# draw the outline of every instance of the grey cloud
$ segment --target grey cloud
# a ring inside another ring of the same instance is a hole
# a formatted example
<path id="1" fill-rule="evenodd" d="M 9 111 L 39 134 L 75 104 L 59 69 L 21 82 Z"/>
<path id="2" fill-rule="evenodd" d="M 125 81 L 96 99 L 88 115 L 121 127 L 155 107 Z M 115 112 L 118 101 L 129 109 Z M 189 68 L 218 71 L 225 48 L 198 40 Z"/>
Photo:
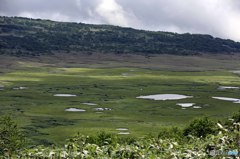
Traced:
<path id="1" fill-rule="evenodd" d="M 239 1 L 235 0 L 231 0 L 227 1 L 223 0 L 203 0 L 199 1 L 193 0 L 167 0 L 169 1 L 161 0 L 147 0 L 149 1 L 142 0 L 138 0 L 138 7 L 131 1 L 133 7 L 131 8 L 135 15 L 138 15 L 138 19 L 143 22 L 144 26 L 142 26 L 153 30 L 161 30 L 183 32 L 202 33 L 206 33 L 211 34 L 225 38 L 232 38 L 236 40 L 240 40 L 240 32 L 236 29 L 238 25 L 240 28 L 240 12 L 239 14 L 240 7 L 237 7 L 236 3 Z M 122 0 L 124 5 L 129 6 L 129 2 L 126 0 Z M 236 27 L 230 27 L 234 25 Z"/>
<path id="2" fill-rule="evenodd" d="M 166 0 L 90 0 L 0 0 L 0 15 L 15 16 L 25 16 L 35 18 L 41 18 L 62 21 L 72 21 L 99 24 L 109 24 L 132 27 L 141 29 L 170 31 L 183 33 L 186 32 L 210 34 L 224 38 L 230 38 L 236 40 L 240 40 L 240 0 Z"/>
<path id="3" fill-rule="evenodd" d="M 34 18 L 42 18 L 63 21 L 83 21 L 87 20 L 92 17 L 89 14 L 88 10 L 90 10 L 94 8 L 96 4 L 94 1 L 80 0 L 27 0 L 0 0 L 0 12 L 2 15 L 13 16 L 23 16 L 25 15 Z M 56 18 L 56 15 L 60 16 Z"/>

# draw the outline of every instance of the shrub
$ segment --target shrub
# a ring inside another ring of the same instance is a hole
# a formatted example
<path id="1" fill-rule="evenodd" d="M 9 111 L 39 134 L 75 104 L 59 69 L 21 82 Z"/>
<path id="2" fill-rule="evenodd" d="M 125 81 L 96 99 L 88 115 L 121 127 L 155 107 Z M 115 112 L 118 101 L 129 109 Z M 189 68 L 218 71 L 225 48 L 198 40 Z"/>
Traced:
<path id="1" fill-rule="evenodd" d="M 18 150 L 22 148 L 23 148 L 25 141 L 24 135 L 23 134 L 17 126 L 15 122 L 9 116 L 5 116 L 0 119 L 0 153 L 1 155 L 6 154 L 4 155 L 10 156 Z"/>
<path id="2" fill-rule="evenodd" d="M 173 139 L 181 140 L 183 135 L 181 134 L 183 134 L 182 130 L 177 127 L 174 127 L 170 128 L 163 128 L 159 131 L 158 138 L 160 139 L 164 139 L 175 138 Z"/>
<path id="3" fill-rule="evenodd" d="M 217 131 L 216 123 L 206 117 L 202 118 L 196 119 L 191 122 L 190 123 L 183 131 L 183 135 L 186 136 L 190 135 L 198 137 L 203 137 L 203 138 L 210 134 L 215 134 Z"/>
<path id="4" fill-rule="evenodd" d="M 240 109 L 238 112 L 233 114 L 232 118 L 234 121 L 235 122 L 240 122 Z"/>

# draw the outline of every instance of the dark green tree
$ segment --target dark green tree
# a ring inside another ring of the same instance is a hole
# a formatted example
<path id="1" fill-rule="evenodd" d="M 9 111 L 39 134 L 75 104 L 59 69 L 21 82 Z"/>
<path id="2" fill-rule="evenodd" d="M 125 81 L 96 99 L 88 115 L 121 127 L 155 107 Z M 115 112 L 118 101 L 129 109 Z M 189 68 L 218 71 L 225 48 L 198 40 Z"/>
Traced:
<path id="1" fill-rule="evenodd" d="M 183 131 L 184 136 L 193 135 L 191 136 L 201 137 L 205 137 L 209 134 L 215 134 L 217 131 L 217 127 L 215 122 L 206 117 L 203 118 L 195 119 L 191 122 L 190 123 Z"/>
<path id="2" fill-rule="evenodd" d="M 23 133 L 18 127 L 16 123 L 12 120 L 10 116 L 7 116 L 0 118 L 0 155 L 2 155 L 12 157 L 10 156 L 16 152 L 16 151 L 22 149 L 25 143 L 25 138 L 23 134 Z"/>

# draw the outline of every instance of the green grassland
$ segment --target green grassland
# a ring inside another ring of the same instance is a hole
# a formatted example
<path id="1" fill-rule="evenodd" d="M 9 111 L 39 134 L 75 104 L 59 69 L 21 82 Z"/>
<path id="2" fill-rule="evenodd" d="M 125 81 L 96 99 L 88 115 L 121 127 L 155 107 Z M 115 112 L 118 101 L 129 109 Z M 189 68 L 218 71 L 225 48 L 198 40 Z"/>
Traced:
<path id="1" fill-rule="evenodd" d="M 36 142 L 41 143 L 62 143 L 68 138 L 79 132 L 85 135 L 93 135 L 102 131 L 113 133 L 117 133 L 116 128 L 128 128 L 131 135 L 140 137 L 151 134 L 156 135 L 162 127 L 181 126 L 186 125 L 191 119 L 202 116 L 206 116 L 218 120 L 224 119 L 233 113 L 239 110 L 240 104 L 212 99 L 211 96 L 221 96 L 226 97 L 239 98 L 240 90 L 238 89 L 219 90 L 218 87 L 222 85 L 233 86 L 240 86 L 240 76 L 227 70 L 179 71 L 150 68 L 136 67 L 75 67 L 62 67 L 55 65 L 22 61 L 17 63 L 14 69 L 1 68 L 3 71 L 0 76 L 0 85 L 5 87 L 0 92 L 0 115 L 11 114 L 20 126 L 26 131 L 28 136 Z M 136 97 L 142 95 L 150 95 L 153 94 L 181 94 L 195 97 L 180 100 L 164 101 L 160 101 L 137 99 Z M 195 103 L 203 108 L 197 109 L 189 108 L 184 110 L 175 103 Z M 65 109 L 70 107 L 85 109 L 87 112 L 66 112 Z M 76 94 L 76 97 L 56 97 L 53 95 L 58 93 L 71 94 Z M 111 108 L 112 110 L 96 113 L 94 107 Z M 92 106 L 81 104 L 86 102 L 99 104 L 96 106 Z M 20 90 L 12 89 L 18 87 L 27 87 L 27 89 Z"/>

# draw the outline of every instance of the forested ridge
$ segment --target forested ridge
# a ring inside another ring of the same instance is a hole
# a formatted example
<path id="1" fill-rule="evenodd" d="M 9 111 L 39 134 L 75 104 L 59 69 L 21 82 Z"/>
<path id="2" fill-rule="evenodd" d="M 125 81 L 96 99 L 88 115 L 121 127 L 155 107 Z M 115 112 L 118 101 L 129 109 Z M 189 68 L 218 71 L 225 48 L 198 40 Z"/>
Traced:
<path id="1" fill-rule="evenodd" d="M 191 55 L 205 53 L 211 54 L 220 53 L 240 53 L 240 43 L 230 40 L 226 40 L 212 37 L 211 35 L 191 34 L 188 33 L 184 34 L 179 34 L 175 33 L 158 31 L 158 32 L 139 30 L 134 29 L 108 25 L 93 25 L 80 23 L 60 22 L 56 22 L 48 20 L 34 19 L 15 17 L 2 17 L 0 19 L 0 53 L 3 54 L 20 56 L 24 55 L 36 56 L 44 54 L 63 53 L 67 53 L 71 52 L 78 53 L 92 53 L 96 52 L 101 53 L 113 53 L 120 54 L 124 53 L 139 54 L 166 54 L 187 55 Z"/>

